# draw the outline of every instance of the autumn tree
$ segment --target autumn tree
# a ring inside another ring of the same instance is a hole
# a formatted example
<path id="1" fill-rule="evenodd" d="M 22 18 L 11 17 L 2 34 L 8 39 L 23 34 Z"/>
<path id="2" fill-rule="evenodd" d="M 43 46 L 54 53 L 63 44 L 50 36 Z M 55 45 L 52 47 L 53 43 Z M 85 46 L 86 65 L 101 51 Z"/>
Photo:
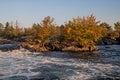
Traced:
<path id="1" fill-rule="evenodd" d="M 2 38 L 4 26 L 1 22 L 0 24 L 0 35 Z"/>
<path id="2" fill-rule="evenodd" d="M 54 42 L 55 40 L 58 36 L 59 29 L 58 28 L 55 24 L 53 24 L 54 19 L 49 16 L 48 16 L 43 19 L 45 20 L 41 20 L 43 21 L 39 24 L 33 24 L 32 29 L 31 29 L 33 33 L 32 34 L 34 38 L 34 40 L 40 40 L 37 42 L 41 42 L 38 44 L 42 44 L 40 45 L 44 47 L 44 45 L 50 43 L 50 42 Z"/>
<path id="3" fill-rule="evenodd" d="M 11 27 L 9 22 L 6 22 L 4 30 L 4 37 L 7 38 L 11 38 L 11 35 L 13 31 L 13 27 L 12 25 Z"/>
<path id="4" fill-rule="evenodd" d="M 112 30 L 112 28 L 107 22 L 103 22 L 99 25 L 104 27 L 108 29 L 106 30 Z"/>
<path id="5" fill-rule="evenodd" d="M 102 26 L 100 26 L 98 25 L 99 21 L 96 21 L 96 19 L 92 14 L 91 16 L 80 18 L 81 17 L 74 18 L 70 21 L 65 24 L 64 27 L 65 25 L 64 34 L 64 38 L 66 43 L 75 43 L 75 44 L 83 47 L 87 46 L 94 45 L 94 43 L 100 39 L 100 38 L 104 36 L 105 33 L 106 35 L 106 28 Z"/>
<path id="6" fill-rule="evenodd" d="M 115 40 L 120 37 L 120 22 L 116 22 L 115 24 L 114 22 L 114 30 L 111 29 L 110 31 L 109 29 L 106 37 L 110 38 Z"/>
<path id="7" fill-rule="evenodd" d="M 114 29 L 113 35 L 111 32 L 111 37 L 120 41 L 120 22 L 116 22 L 115 24 L 114 22 L 114 28 L 115 30 Z"/>
<path id="8" fill-rule="evenodd" d="M 120 22 L 116 22 L 115 24 L 114 22 L 114 26 L 115 30 L 120 31 Z"/>
<path id="9" fill-rule="evenodd" d="M 23 34 L 23 29 L 17 26 L 16 25 L 13 29 L 13 33 L 12 34 L 13 38 L 20 38 Z"/>
<path id="10" fill-rule="evenodd" d="M 6 38 L 11 39 L 18 38 L 22 36 L 22 32 L 23 32 L 22 28 L 21 28 L 18 26 L 13 26 L 15 25 L 8 23 L 10 22 L 6 22 L 5 27 L 3 31 L 3 37 Z"/>

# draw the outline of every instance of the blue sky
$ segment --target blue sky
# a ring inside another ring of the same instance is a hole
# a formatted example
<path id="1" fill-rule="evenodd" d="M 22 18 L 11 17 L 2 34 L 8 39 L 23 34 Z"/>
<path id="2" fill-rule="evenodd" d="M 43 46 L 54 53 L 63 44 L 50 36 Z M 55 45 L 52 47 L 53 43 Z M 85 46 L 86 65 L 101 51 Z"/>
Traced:
<path id="1" fill-rule="evenodd" d="M 5 23 L 7 21 L 11 22 L 11 21 L 15 23 L 16 19 L 22 27 L 31 27 L 31 26 L 34 22 L 36 23 L 40 23 L 46 16 L 50 16 L 54 18 L 55 18 L 55 23 L 59 25 L 64 24 L 64 22 L 65 22 L 72 19 L 74 17 L 81 16 L 79 17 L 87 16 L 93 14 L 96 18 L 102 22 L 106 22 L 110 24 L 111 25 L 113 25 L 114 22 L 120 21 L 120 0 L 0 0 L 0 22 Z"/>

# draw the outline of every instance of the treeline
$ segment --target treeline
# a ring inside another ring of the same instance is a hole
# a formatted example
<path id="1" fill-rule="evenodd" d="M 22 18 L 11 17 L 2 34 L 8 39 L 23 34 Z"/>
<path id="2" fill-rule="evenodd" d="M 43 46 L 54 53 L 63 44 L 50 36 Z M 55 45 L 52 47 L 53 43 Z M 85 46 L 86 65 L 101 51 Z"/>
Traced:
<path id="1" fill-rule="evenodd" d="M 93 50 L 97 41 L 102 38 L 104 37 L 108 37 L 112 39 L 120 39 L 120 22 L 118 22 L 114 23 L 114 26 L 115 30 L 113 30 L 111 26 L 105 22 L 100 23 L 102 22 L 96 20 L 96 18 L 92 15 L 89 16 L 80 18 L 81 17 L 74 18 L 71 20 L 60 26 L 54 24 L 54 18 L 52 18 L 49 16 L 45 17 L 44 20 L 41 21 L 41 23 L 35 23 L 31 26 L 33 27 L 23 28 L 21 28 L 17 23 L 17 21 L 15 25 L 13 25 L 8 22 L 6 22 L 5 27 L 1 22 L 0 25 L 0 34 L 1 38 L 5 38 L 13 40 L 17 40 L 21 42 L 23 44 L 20 44 L 24 47 L 33 49 L 34 51 L 38 51 L 55 50 L 61 50 L 65 48 L 73 46 L 79 48 L 84 48 L 85 50 L 90 49 L 92 49 Z"/>

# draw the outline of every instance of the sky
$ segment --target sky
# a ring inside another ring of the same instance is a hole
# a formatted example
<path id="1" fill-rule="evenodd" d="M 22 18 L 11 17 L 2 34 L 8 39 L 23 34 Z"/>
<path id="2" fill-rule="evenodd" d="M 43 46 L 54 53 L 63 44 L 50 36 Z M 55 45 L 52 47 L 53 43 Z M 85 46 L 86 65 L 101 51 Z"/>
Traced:
<path id="1" fill-rule="evenodd" d="M 79 16 L 80 17 L 87 16 L 93 14 L 96 18 L 97 20 L 102 22 L 106 22 L 112 26 L 115 22 L 120 21 L 120 0 L 0 0 L 0 22 L 3 23 L 8 22 L 6 21 L 15 23 L 17 19 L 19 25 L 23 27 L 31 27 L 33 23 L 39 23 L 45 18 L 43 17 L 49 16 L 53 17 L 55 20 L 55 22 L 54 23 L 59 25 L 64 24 L 66 21 L 73 20 L 71 19 Z"/>

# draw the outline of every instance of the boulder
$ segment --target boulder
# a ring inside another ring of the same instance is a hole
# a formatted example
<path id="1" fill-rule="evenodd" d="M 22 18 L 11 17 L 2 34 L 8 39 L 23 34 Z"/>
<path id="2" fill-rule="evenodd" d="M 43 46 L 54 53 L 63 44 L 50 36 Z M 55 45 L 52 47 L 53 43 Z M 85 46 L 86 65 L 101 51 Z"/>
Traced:
<path id="1" fill-rule="evenodd" d="M 20 49 L 20 46 L 17 44 L 0 44 L 0 50 L 5 51 L 11 50 Z"/>

